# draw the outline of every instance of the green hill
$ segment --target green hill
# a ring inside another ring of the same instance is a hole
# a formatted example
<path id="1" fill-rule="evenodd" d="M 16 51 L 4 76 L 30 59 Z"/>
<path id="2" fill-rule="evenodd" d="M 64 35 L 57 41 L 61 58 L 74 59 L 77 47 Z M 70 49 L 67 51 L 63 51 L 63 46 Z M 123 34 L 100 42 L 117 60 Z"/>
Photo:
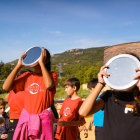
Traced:
<path id="1" fill-rule="evenodd" d="M 59 63 L 63 64 L 62 65 L 62 80 L 60 81 L 63 81 L 70 77 L 76 77 L 80 79 L 81 84 L 84 83 L 88 82 L 91 78 L 96 77 L 97 77 L 97 73 L 98 73 L 100 68 L 103 64 L 103 60 L 104 52 L 105 47 L 99 47 L 97 48 L 79 49 L 75 49 L 66 51 L 60 54 L 56 54 L 52 56 L 52 69 L 56 71 L 59 75 L 59 70 L 58 72 L 59 67 Z M 63 82 L 62 83 L 63 85 Z"/>
<path id="2" fill-rule="evenodd" d="M 52 56 L 51 60 L 52 64 L 52 70 L 57 72 L 59 77 L 59 73 L 62 73 L 62 75 L 61 79 L 58 80 L 59 85 L 63 85 L 63 83 L 67 78 L 72 77 L 76 77 L 80 79 L 81 84 L 84 83 L 88 82 L 91 78 L 96 77 L 97 77 L 97 73 L 98 73 L 100 68 L 103 64 L 103 60 L 104 50 L 107 46 L 103 47 L 100 47 L 84 49 L 76 49 L 65 51 L 65 52 L 53 55 Z M 15 60 L 10 62 L 7 64 L 13 65 L 13 68 L 16 65 L 18 60 Z M 59 71 L 60 68 L 59 65 L 61 62 L 62 69 L 63 70 Z M 22 68 L 25 69 L 25 68 L 26 67 Z"/>

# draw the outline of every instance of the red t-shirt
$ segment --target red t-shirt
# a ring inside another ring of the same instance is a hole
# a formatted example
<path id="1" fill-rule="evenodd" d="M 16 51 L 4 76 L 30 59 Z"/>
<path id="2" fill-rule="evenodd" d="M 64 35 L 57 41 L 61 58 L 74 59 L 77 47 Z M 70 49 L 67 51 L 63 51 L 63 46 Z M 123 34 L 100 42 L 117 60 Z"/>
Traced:
<path id="1" fill-rule="evenodd" d="M 21 112 L 24 106 L 24 93 L 26 92 L 22 91 L 19 91 L 19 92 L 15 94 L 16 93 L 12 90 L 13 91 L 10 91 L 8 98 L 8 103 L 10 107 L 10 119 L 19 119 Z"/>
<path id="2" fill-rule="evenodd" d="M 57 80 L 57 76 L 56 72 L 49 72 L 50 77 L 51 77 L 55 84 L 55 87 L 51 89 L 50 90 L 46 89 L 44 82 L 43 77 L 42 75 L 36 75 L 32 72 L 27 72 L 23 74 L 14 81 L 14 83 L 16 87 L 16 92 L 21 91 L 25 91 L 24 106 L 25 110 L 30 114 L 39 114 L 44 110 L 51 106 L 52 102 L 54 98 L 54 96 L 56 92 Z"/>
<path id="3" fill-rule="evenodd" d="M 74 100 L 71 100 L 71 98 L 66 98 L 68 99 L 65 99 L 62 106 L 60 111 L 60 115 L 62 116 L 60 119 L 60 121 L 76 121 L 83 120 L 85 121 L 84 117 L 80 116 L 79 113 L 79 109 L 81 105 L 83 102 L 81 98 L 78 98 Z M 62 127 L 62 129 L 58 126 L 57 125 L 57 129 L 56 133 L 55 138 L 62 140 L 74 140 L 78 139 L 78 126 L 66 126 Z"/>

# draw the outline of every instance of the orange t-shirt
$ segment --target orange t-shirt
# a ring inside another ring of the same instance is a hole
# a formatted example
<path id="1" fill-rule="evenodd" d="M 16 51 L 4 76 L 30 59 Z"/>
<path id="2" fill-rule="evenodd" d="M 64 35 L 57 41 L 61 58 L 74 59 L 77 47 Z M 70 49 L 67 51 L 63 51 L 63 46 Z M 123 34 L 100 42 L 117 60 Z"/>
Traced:
<path id="1" fill-rule="evenodd" d="M 21 112 L 24 106 L 24 94 L 25 92 L 24 91 L 20 91 L 17 93 L 16 93 L 12 90 L 11 90 L 8 97 L 8 103 L 10 107 L 10 119 L 19 119 Z"/>
<path id="2" fill-rule="evenodd" d="M 25 91 L 24 100 L 24 109 L 30 114 L 39 114 L 44 110 L 51 106 L 52 102 L 54 98 L 54 96 L 56 92 L 57 80 L 57 76 L 56 72 L 49 72 L 50 77 L 51 77 L 55 84 L 55 87 L 51 89 L 50 90 L 46 89 L 44 82 L 43 77 L 42 75 L 36 75 L 32 72 L 27 72 L 23 74 L 14 81 L 14 83 L 16 87 L 16 92 L 21 91 Z"/>
<path id="3" fill-rule="evenodd" d="M 60 115 L 62 116 L 60 119 L 60 121 L 76 121 L 83 120 L 85 121 L 84 117 L 80 116 L 79 113 L 79 109 L 81 105 L 83 102 L 81 98 L 78 98 L 74 100 L 71 100 L 71 98 L 66 98 L 68 99 L 65 99 L 62 106 L 60 111 Z M 58 125 L 57 128 L 57 129 L 56 133 L 55 138 L 61 140 L 74 140 L 78 139 L 78 126 L 63 126 L 61 129 Z"/>

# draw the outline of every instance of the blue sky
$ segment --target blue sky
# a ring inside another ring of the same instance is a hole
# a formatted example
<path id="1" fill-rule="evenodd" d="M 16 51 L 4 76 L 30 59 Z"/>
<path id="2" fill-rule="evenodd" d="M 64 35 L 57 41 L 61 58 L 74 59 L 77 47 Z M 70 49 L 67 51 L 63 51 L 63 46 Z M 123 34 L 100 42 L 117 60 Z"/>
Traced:
<path id="1" fill-rule="evenodd" d="M 140 41 L 140 20 L 139 16 L 140 10 L 140 0 L 0 0 L 0 61 L 7 63 L 19 58 L 22 53 L 29 48 L 37 45 L 42 46 L 48 49 L 52 55 L 54 54 L 61 53 L 67 50 L 78 48 L 85 48 L 98 47 L 123 43 L 130 42 Z"/>

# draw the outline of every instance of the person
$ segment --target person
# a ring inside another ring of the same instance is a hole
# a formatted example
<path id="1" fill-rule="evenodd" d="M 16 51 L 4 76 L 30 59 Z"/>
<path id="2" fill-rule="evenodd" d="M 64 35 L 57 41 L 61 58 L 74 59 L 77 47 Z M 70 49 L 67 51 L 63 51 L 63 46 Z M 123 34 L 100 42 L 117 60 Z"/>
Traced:
<path id="1" fill-rule="evenodd" d="M 139 93 L 140 87 L 140 73 L 138 73 L 134 79 L 134 80 L 138 79 L 138 82 L 136 86 L 131 89 L 126 91 L 122 91 L 108 90 L 106 91 L 96 100 L 97 97 L 105 85 L 105 82 L 103 78 L 104 75 L 107 79 L 110 75 L 103 69 L 108 68 L 110 68 L 106 65 L 102 66 L 99 73 L 98 74 L 98 83 L 95 88 L 93 92 L 91 92 L 82 105 L 79 111 L 79 115 L 85 116 L 90 115 L 97 112 L 102 109 L 104 109 L 104 121 L 102 135 L 103 135 L 102 140 L 139 140 L 140 138 L 140 132 L 139 134 L 140 128 L 140 91 Z M 134 70 L 138 71 L 136 72 L 140 71 L 140 68 L 138 68 Z M 128 107 L 129 109 L 131 111 L 128 111 Z"/>
<path id="2" fill-rule="evenodd" d="M 0 140 L 6 139 L 5 140 L 7 139 L 7 132 L 9 124 L 9 118 L 6 112 L 5 111 L 6 102 L 5 101 L 3 98 L 0 98 L 0 114 L 2 118 L 3 118 L 5 123 L 4 124 L 0 126 Z"/>
<path id="3" fill-rule="evenodd" d="M 90 132 L 92 129 L 93 123 L 95 127 L 95 140 L 102 140 L 102 131 L 103 127 L 104 115 L 104 111 L 102 110 L 98 111 L 97 113 L 93 114 L 93 116 L 90 122 L 89 129 Z M 98 80 L 97 78 L 94 78 L 90 80 L 87 85 L 87 88 L 90 89 L 90 93 L 94 91 L 96 84 L 97 86 Z M 100 92 L 100 93 L 97 98 L 97 99 L 101 97 L 100 96 L 102 95 L 102 92 Z"/>
<path id="4" fill-rule="evenodd" d="M 22 109 L 23 111 L 24 103 L 24 91 L 20 91 L 16 93 L 12 90 L 11 90 L 8 97 L 8 102 L 10 109 L 10 114 L 9 112 L 10 116 L 9 120 L 8 135 L 7 140 L 12 140 L 13 138 L 14 132 L 16 128 Z M 18 77 L 24 73 L 27 72 L 32 72 L 31 70 L 27 69 L 23 70 L 20 70 L 17 75 L 17 77 Z"/>
<path id="5" fill-rule="evenodd" d="M 60 110 L 60 119 L 58 121 L 57 129 L 56 133 L 55 138 L 59 140 L 77 140 L 78 138 L 78 126 L 82 126 L 85 122 L 84 117 L 81 117 L 78 112 L 79 109 L 83 101 L 82 100 L 77 94 L 78 91 L 80 87 L 80 83 L 79 79 L 73 77 L 68 79 L 64 82 L 65 89 L 65 93 L 66 92 L 70 98 L 66 98 L 64 101 Z"/>
<path id="6" fill-rule="evenodd" d="M 24 73 L 16 79 L 15 78 L 20 69 L 23 67 L 22 60 L 22 58 L 25 54 L 25 52 L 21 55 L 16 66 L 10 74 L 5 81 L 3 85 L 3 90 L 9 91 L 12 90 L 16 93 L 20 91 L 24 91 L 24 97 L 26 98 L 24 101 L 24 107 L 21 113 L 16 129 L 14 133 L 13 140 L 16 140 L 17 138 L 24 139 L 29 139 L 27 138 L 34 139 L 54 140 L 53 129 L 53 123 L 55 119 L 50 108 L 56 92 L 57 80 L 57 76 L 56 72 L 51 72 L 51 56 L 48 50 L 44 48 L 41 53 L 41 55 L 39 59 L 38 64 L 33 67 L 35 72 L 26 72 Z"/>

